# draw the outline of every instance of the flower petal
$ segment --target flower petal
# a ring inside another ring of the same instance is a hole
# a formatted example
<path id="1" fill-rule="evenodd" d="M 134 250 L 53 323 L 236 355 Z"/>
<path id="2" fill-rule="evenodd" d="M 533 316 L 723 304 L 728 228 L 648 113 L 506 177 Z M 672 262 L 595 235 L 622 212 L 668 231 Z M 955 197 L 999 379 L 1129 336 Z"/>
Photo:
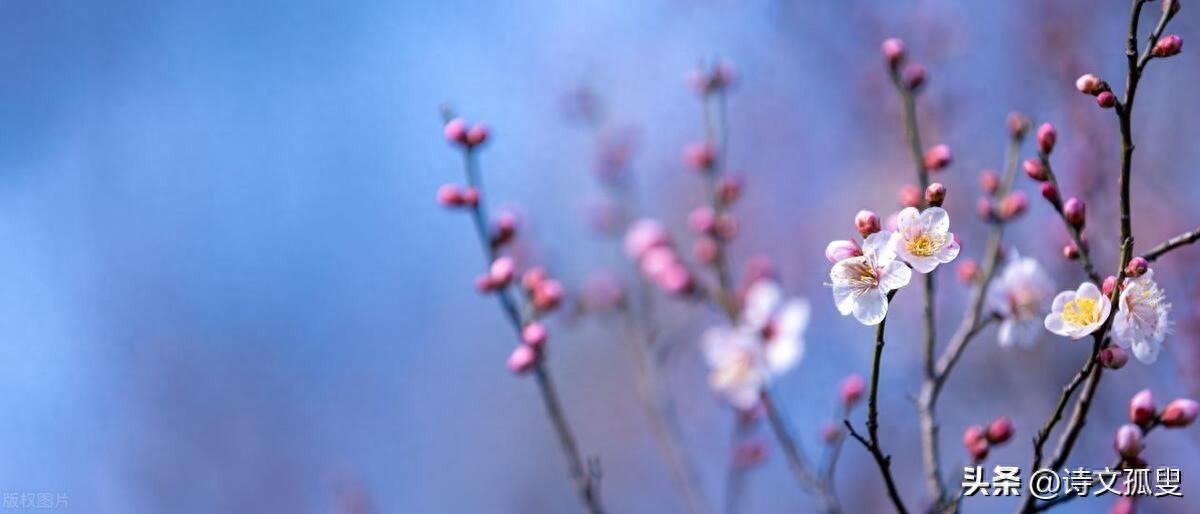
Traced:
<path id="1" fill-rule="evenodd" d="M 888 304 L 885 294 L 876 288 L 860 296 L 854 306 L 853 314 L 860 323 L 870 326 L 879 324 L 886 316 Z"/>
<path id="2" fill-rule="evenodd" d="M 896 216 L 897 233 L 905 234 L 909 234 L 911 230 L 920 231 L 924 231 L 924 227 L 921 223 L 921 213 L 916 207 L 907 207 L 899 212 Z"/>
<path id="3" fill-rule="evenodd" d="M 1060 313 L 1065 308 L 1066 304 L 1075 299 L 1076 295 L 1076 291 L 1062 291 L 1054 299 L 1051 308 L 1052 312 L 1056 312 Z"/>
<path id="4" fill-rule="evenodd" d="M 943 233 L 949 230 L 950 223 L 948 213 L 943 209 L 939 207 L 930 207 L 921 213 L 921 217 L 920 221 L 932 232 Z"/>
<path id="5" fill-rule="evenodd" d="M 1052 333 L 1062 336 L 1069 336 L 1071 332 L 1062 318 L 1060 313 L 1057 311 L 1046 316 L 1044 320 L 1044 327 Z"/>
<path id="6" fill-rule="evenodd" d="M 758 280 L 747 292 L 745 302 L 741 315 L 743 322 L 754 329 L 760 329 L 766 326 L 781 302 L 783 294 L 778 284 L 771 280 Z"/>
<path id="7" fill-rule="evenodd" d="M 1133 354 L 1137 359 L 1145 364 L 1153 364 L 1157 359 L 1162 344 L 1146 340 L 1133 343 L 1132 348 Z"/>
<path id="8" fill-rule="evenodd" d="M 1084 282 L 1076 289 L 1076 297 L 1095 300 L 1099 300 L 1103 296 L 1099 288 L 1094 284 L 1090 282 Z"/>
<path id="9" fill-rule="evenodd" d="M 959 254 L 961 249 L 959 244 L 952 233 L 948 233 L 947 236 L 949 238 L 947 244 L 943 245 L 935 255 L 936 259 L 942 263 L 948 263 L 954 260 Z"/>
<path id="10" fill-rule="evenodd" d="M 898 261 L 893 261 L 884 266 L 879 278 L 879 289 L 885 293 L 908 285 L 911 280 L 912 272 L 907 266 Z"/>

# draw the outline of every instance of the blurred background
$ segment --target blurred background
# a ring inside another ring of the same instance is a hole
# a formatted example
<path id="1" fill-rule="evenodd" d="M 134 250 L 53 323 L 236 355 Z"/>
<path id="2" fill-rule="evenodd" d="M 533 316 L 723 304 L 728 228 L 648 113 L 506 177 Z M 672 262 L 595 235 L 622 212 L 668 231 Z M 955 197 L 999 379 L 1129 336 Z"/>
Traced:
<path id="1" fill-rule="evenodd" d="M 494 128 L 481 160 L 488 201 L 521 214 L 523 249 L 577 292 L 596 271 L 628 276 L 631 267 L 614 239 L 594 229 L 605 195 L 594 166 L 607 134 L 623 134 L 637 216 L 657 216 L 687 243 L 686 212 L 704 201 L 702 182 L 679 162 L 680 147 L 703 136 L 700 102 L 682 78 L 699 63 L 725 57 L 739 74 L 729 100 L 730 166 L 748 179 L 732 259 L 737 270 L 756 254 L 775 260 L 787 292 L 813 300 L 806 359 L 776 386 L 795 429 L 813 454 L 843 375 L 869 372 L 872 330 L 836 313 L 827 287 L 826 242 L 852 236 L 856 210 L 895 211 L 900 187 L 915 181 L 900 131 L 899 105 L 877 50 L 884 37 L 901 37 L 930 74 L 919 102 L 926 144 L 948 143 L 956 161 L 937 177 L 951 190 L 947 204 L 967 257 L 980 258 L 985 231 L 975 214 L 979 170 L 1003 166 L 1006 114 L 1015 109 L 1060 127 L 1055 162 L 1065 192 L 1089 201 L 1089 232 L 1102 274 L 1115 271 L 1117 128 L 1113 117 L 1073 90 L 1074 77 L 1089 71 L 1121 84 L 1127 2 L 1048 1 L 633 1 L 507 2 L 5 2 L 0 11 L 0 339 L 0 398 L 0 492 L 65 494 L 72 511 L 94 513 L 382 513 L 573 512 L 578 509 L 533 383 L 504 369 L 513 341 L 498 306 L 472 289 L 485 264 L 466 216 L 438 208 L 433 195 L 440 183 L 462 181 L 460 156 L 442 140 L 439 104 Z M 613 513 L 679 512 L 681 508 L 633 390 L 630 354 L 602 319 L 563 316 L 551 319 L 552 370 L 585 453 L 602 459 L 604 500 Z M 953 485 L 961 477 L 963 428 L 1004 414 L 1014 418 L 1018 435 L 990 461 L 1027 467 L 1031 437 L 1087 349 L 1048 333 L 1034 350 L 1001 350 L 991 330 L 970 346 L 941 403 L 944 464 Z M 1135 226 L 1141 250 L 1197 224 L 1197 99 L 1187 94 L 1200 73 L 1195 52 L 1150 65 L 1136 111 Z M 1134 362 L 1106 379 L 1071 466 L 1102 467 L 1111 460 L 1111 437 L 1133 392 L 1149 386 L 1161 402 L 1198 393 L 1197 249 L 1183 249 L 1155 266 L 1175 310 L 1176 329 L 1155 366 Z M 663 338 L 680 344 L 664 371 L 707 499 L 720 506 L 733 426 L 728 409 L 709 392 L 696 336 L 721 318 L 712 309 L 661 299 Z M 883 382 L 881 433 L 909 503 L 923 502 L 916 412 L 910 399 L 919 390 L 919 286 L 897 296 Z M 1078 266 L 1059 257 L 1066 233 L 1024 175 L 1032 207 L 1005 235 L 1012 248 L 1041 259 L 1064 290 L 1084 279 Z M 748 473 L 745 512 L 811 511 L 765 431 L 768 458 Z M 1181 467 L 1185 499 L 1140 502 L 1146 512 L 1194 512 L 1195 430 L 1155 432 L 1146 455 L 1152 464 Z M 877 471 L 862 447 L 847 445 L 837 478 L 848 512 L 887 512 Z M 957 326 L 966 289 L 948 269 L 940 277 L 940 333 Z M 1015 500 L 974 498 L 968 512 L 1011 512 Z M 579 98 L 604 110 L 599 126 L 579 123 Z M 1187 4 L 1170 30 L 1189 38 L 1197 25 Z M 1097 512 L 1111 499 L 1070 503 L 1061 512 Z"/>

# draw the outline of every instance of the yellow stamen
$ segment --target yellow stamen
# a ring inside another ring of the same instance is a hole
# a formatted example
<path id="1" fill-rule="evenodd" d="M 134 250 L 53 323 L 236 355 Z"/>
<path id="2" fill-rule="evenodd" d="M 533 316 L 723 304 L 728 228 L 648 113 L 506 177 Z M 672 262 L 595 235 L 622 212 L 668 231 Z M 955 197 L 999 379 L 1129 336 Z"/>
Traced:
<path id="1" fill-rule="evenodd" d="M 1096 300 L 1087 298 L 1077 298 L 1068 302 L 1064 307 L 1062 313 L 1062 319 L 1068 323 L 1075 326 L 1080 327 L 1092 324 L 1099 321 L 1099 314 L 1096 308 Z"/>
<path id="2" fill-rule="evenodd" d="M 945 235 L 939 234 L 922 233 L 906 241 L 906 248 L 912 254 L 919 257 L 928 257 L 933 255 L 945 245 L 947 239 Z"/>

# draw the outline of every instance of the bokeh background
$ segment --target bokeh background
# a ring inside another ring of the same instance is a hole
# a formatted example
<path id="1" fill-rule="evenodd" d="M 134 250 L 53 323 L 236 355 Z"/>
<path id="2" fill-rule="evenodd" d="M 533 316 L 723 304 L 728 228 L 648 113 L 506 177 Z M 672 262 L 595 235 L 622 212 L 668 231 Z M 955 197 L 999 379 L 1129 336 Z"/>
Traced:
<path id="1" fill-rule="evenodd" d="M 680 147 L 703 136 L 699 103 L 682 78 L 697 63 L 719 57 L 733 61 L 740 77 L 729 102 L 732 165 L 749 179 L 734 262 L 762 254 L 776 260 L 788 291 L 814 300 L 806 360 L 777 385 L 793 424 L 812 452 L 843 375 L 868 371 L 871 330 L 837 314 L 826 290 L 825 242 L 850 236 L 857 209 L 894 210 L 899 187 L 914 180 L 899 132 L 898 104 L 876 50 L 883 37 L 900 36 L 931 74 L 920 103 L 927 144 L 948 143 L 957 159 L 941 176 L 965 257 L 979 257 L 984 233 L 974 214 L 978 171 L 1002 166 L 1006 113 L 1015 109 L 1060 127 L 1056 164 L 1067 191 L 1090 201 L 1089 231 L 1103 272 L 1114 266 L 1116 121 L 1071 88 L 1074 77 L 1089 70 L 1120 84 L 1127 2 L 888 0 L 850 2 L 589 0 L 500 2 L 137 2 L 14 1 L 0 5 L 0 358 L 0 491 L 66 493 L 71 511 L 92 513 L 335 512 L 426 513 L 573 512 L 577 508 L 533 384 L 503 368 L 512 342 L 499 309 L 471 286 L 484 264 L 466 217 L 437 208 L 432 195 L 441 183 L 460 180 L 460 159 L 442 140 L 438 108 L 444 101 L 494 129 L 482 160 L 489 199 L 523 214 L 523 246 L 575 290 L 597 269 L 627 274 L 629 265 L 611 239 L 590 229 L 591 201 L 602 196 L 594 171 L 598 132 L 573 121 L 564 108 L 586 90 L 604 105 L 604 128 L 636 134 L 631 180 L 638 186 L 638 214 L 661 218 L 686 242 L 686 212 L 702 201 L 701 182 L 679 164 Z M 681 508 L 634 396 L 629 352 L 598 319 L 569 320 L 552 320 L 552 369 L 586 453 L 602 458 L 604 498 L 613 513 L 677 512 Z M 1005 413 L 1016 420 L 1017 439 L 992 455 L 992 462 L 1026 466 L 1030 437 L 1086 348 L 1049 335 L 1033 350 L 1002 351 L 989 332 L 969 349 L 942 402 L 943 448 L 950 477 L 965 458 L 958 437 L 964 427 Z M 1188 50 L 1151 67 L 1138 99 L 1135 222 L 1141 249 L 1198 224 L 1195 196 L 1197 56 Z M 1197 393 L 1196 249 L 1185 249 L 1158 265 L 1179 323 L 1154 367 L 1135 362 L 1107 378 L 1072 465 L 1104 466 L 1131 393 L 1150 386 L 1161 401 Z M 707 308 L 664 302 L 665 337 L 682 345 L 666 369 L 709 501 L 719 506 L 732 426 L 728 410 L 707 391 L 695 336 L 720 318 Z M 922 501 L 916 421 L 919 287 L 898 295 L 883 381 L 883 436 L 909 503 Z M 1008 233 L 1010 244 L 1050 266 L 1061 289 L 1075 286 L 1083 274 L 1058 256 L 1066 235 L 1025 178 L 1034 206 Z M 1148 512 L 1195 512 L 1196 432 L 1162 431 L 1151 436 L 1150 462 L 1183 468 L 1185 500 L 1143 502 Z M 773 452 L 750 476 L 747 512 L 808 512 L 810 503 Z M 861 447 L 847 446 L 838 485 L 850 512 L 886 512 L 877 472 Z M 940 281 L 941 333 L 957 325 L 964 288 L 946 271 Z M 1011 500 L 974 499 L 970 512 L 1011 512 Z M 1171 29 L 1189 39 L 1197 25 L 1187 3 Z M 1073 503 L 1061 512 L 1094 512 L 1110 505 L 1105 499 Z"/>

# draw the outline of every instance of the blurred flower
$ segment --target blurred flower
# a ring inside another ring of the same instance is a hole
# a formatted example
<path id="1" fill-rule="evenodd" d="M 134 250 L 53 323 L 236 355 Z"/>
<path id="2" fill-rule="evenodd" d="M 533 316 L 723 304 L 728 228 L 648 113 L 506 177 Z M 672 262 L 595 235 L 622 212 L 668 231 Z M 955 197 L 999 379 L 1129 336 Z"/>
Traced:
<path id="1" fill-rule="evenodd" d="M 863 255 L 842 260 L 835 264 L 830 273 L 835 303 L 841 315 L 853 315 L 860 322 L 866 325 L 875 325 L 881 322 L 886 315 L 888 307 L 887 293 L 908 284 L 911 279 L 911 270 L 901 262 L 896 260 L 896 238 L 892 232 L 880 231 L 867 237 L 862 247 Z"/>
<path id="2" fill-rule="evenodd" d="M 804 348 L 803 333 L 811 316 L 807 300 L 799 299 L 784 301 L 778 285 L 770 281 L 761 281 L 748 292 L 745 306 L 735 326 L 722 325 L 710 328 L 703 335 L 702 344 L 706 360 L 712 370 L 709 380 L 710 386 L 734 407 L 744 410 L 757 405 L 761 390 L 773 378 L 791 369 L 802 356 Z"/>
<path id="3" fill-rule="evenodd" d="M 928 273 L 934 270 L 938 264 L 951 262 L 957 257 L 960 248 L 952 233 L 949 232 L 949 216 L 943 208 L 931 207 L 922 212 L 910 206 L 900 212 L 897 219 L 897 239 L 896 250 L 900 257 L 920 273 Z"/>
<path id="4" fill-rule="evenodd" d="M 1113 335 L 1118 345 L 1124 348 L 1131 349 L 1134 356 L 1140 361 L 1147 364 L 1155 362 L 1164 339 L 1170 328 L 1168 317 L 1172 305 L 1166 301 L 1165 294 L 1153 279 L 1153 270 L 1148 270 L 1140 277 L 1126 279 L 1118 301 L 1118 310 L 1113 325 Z"/>
<path id="5" fill-rule="evenodd" d="M 1003 315 L 997 338 L 1000 345 L 1006 348 L 1014 346 L 1029 347 L 1035 342 L 1042 326 L 1040 322 L 1043 306 L 1054 292 L 1053 283 L 1043 267 L 1033 258 L 1021 257 L 1014 252 L 1013 256 L 988 291 L 988 304 L 991 309 Z"/>
<path id="6" fill-rule="evenodd" d="M 1045 317 L 1044 324 L 1047 330 L 1058 335 L 1079 339 L 1095 331 L 1109 315 L 1111 310 L 1111 303 L 1108 298 L 1103 296 L 1098 288 L 1092 282 L 1084 282 L 1074 291 L 1062 291 L 1054 299 L 1050 314 Z"/>

